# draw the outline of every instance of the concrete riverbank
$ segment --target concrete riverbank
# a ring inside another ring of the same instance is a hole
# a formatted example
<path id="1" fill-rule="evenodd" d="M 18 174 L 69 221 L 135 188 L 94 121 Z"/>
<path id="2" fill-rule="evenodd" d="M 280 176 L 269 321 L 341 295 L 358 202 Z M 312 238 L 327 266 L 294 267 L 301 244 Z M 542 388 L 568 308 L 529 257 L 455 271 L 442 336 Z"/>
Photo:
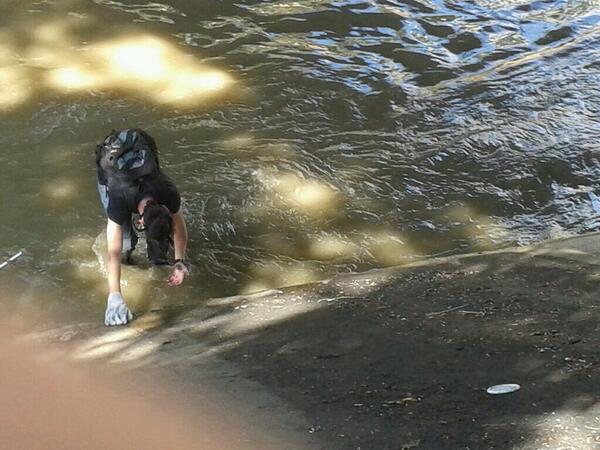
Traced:
<path id="1" fill-rule="evenodd" d="M 562 448 L 591 449 L 600 446 L 599 335 L 600 234 L 591 234 L 530 247 L 428 260 L 407 266 L 339 276 L 329 281 L 250 295 L 213 299 L 193 307 L 174 305 L 150 311 L 125 328 L 109 330 L 96 323 L 72 325 L 28 335 L 35 340 L 54 341 L 63 359 L 107 361 L 114 367 L 141 375 L 153 367 L 175 385 L 217 393 L 220 404 L 257 424 L 256 430 L 268 430 L 289 448 L 434 449 L 515 449 Z M 522 389 L 510 395 L 490 396 L 484 389 L 499 383 L 518 383 Z M 188 401 L 202 403 L 202 398 L 191 395 Z"/>

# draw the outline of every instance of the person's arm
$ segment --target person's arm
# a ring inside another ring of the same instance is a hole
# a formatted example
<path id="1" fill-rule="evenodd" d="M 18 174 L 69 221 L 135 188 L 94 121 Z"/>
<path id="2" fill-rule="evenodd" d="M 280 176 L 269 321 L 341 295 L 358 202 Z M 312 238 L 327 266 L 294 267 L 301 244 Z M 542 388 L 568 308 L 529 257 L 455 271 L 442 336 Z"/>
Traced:
<path id="1" fill-rule="evenodd" d="M 120 286 L 121 270 L 122 232 L 122 227 L 115 222 L 109 219 L 106 230 L 107 238 L 107 246 L 108 250 L 107 273 L 109 289 L 109 295 L 107 301 L 107 307 L 105 313 L 105 326 L 124 325 L 133 319 L 133 315 L 126 305 L 123 299 Z"/>
<path id="2" fill-rule="evenodd" d="M 184 260 L 187 247 L 188 236 L 187 229 L 184 217 L 180 208 L 178 212 L 173 215 L 174 236 L 173 237 L 175 260 Z M 171 286 L 175 286 L 181 284 L 186 276 L 189 275 L 188 269 L 184 263 L 177 262 L 174 267 L 172 275 L 169 278 L 167 283 Z"/>
<path id="3" fill-rule="evenodd" d="M 173 215 L 174 235 L 174 253 L 175 259 L 185 259 L 185 255 L 187 247 L 187 243 L 188 237 L 186 223 L 181 210 Z"/>
<path id="4" fill-rule="evenodd" d="M 107 239 L 108 256 L 107 267 L 107 272 L 109 289 L 109 293 L 121 293 L 120 283 L 121 271 L 122 232 L 122 227 L 112 220 L 108 219 L 106 231 Z"/>

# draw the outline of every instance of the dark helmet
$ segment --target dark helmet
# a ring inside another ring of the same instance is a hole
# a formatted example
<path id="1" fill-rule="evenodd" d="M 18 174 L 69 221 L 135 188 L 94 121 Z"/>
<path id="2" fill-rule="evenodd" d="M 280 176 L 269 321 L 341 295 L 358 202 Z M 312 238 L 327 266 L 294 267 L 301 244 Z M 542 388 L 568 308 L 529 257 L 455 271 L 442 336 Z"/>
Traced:
<path id="1" fill-rule="evenodd" d="M 150 200 L 146 205 L 143 213 L 144 227 L 146 235 L 148 259 L 153 265 L 169 265 L 168 256 L 169 247 L 172 242 L 172 237 L 173 226 L 171 213 L 167 207 L 156 203 Z"/>

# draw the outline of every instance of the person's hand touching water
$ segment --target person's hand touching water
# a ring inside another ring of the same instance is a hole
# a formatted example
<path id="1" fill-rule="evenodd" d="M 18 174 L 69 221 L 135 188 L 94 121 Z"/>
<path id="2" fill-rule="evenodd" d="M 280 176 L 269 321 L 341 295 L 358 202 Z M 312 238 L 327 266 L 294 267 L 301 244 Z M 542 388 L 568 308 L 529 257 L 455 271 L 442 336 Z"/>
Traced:
<path id="1" fill-rule="evenodd" d="M 177 260 L 174 265 L 172 275 L 168 278 L 167 282 L 169 286 L 176 286 L 181 284 L 185 278 L 185 277 L 189 276 L 189 270 L 186 265 L 182 260 Z"/>
<path id="2" fill-rule="evenodd" d="M 105 326 L 112 326 L 125 325 L 133 319 L 133 315 L 125 303 L 120 292 L 113 292 L 108 296 L 107 303 L 107 307 L 105 313 Z"/>

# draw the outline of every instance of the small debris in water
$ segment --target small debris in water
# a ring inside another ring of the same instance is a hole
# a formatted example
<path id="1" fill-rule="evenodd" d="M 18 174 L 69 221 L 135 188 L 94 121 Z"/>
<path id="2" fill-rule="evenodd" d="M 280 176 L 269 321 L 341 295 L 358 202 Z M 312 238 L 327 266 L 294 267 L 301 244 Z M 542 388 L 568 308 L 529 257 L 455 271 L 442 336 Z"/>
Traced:
<path id="1" fill-rule="evenodd" d="M 387 406 L 389 407 L 394 406 L 398 406 L 402 405 L 406 406 L 412 403 L 416 403 L 420 400 L 411 396 L 396 400 L 388 400 L 383 403 L 383 406 Z"/>
<path id="2" fill-rule="evenodd" d="M 325 354 L 319 354 L 314 357 L 316 359 L 332 359 L 339 358 L 340 355 L 339 354 L 331 353 L 327 353 Z"/>
<path id="3" fill-rule="evenodd" d="M 501 384 L 499 385 L 495 385 L 487 388 L 487 393 L 493 395 L 497 395 L 511 393 L 516 391 L 520 389 L 520 385 L 516 384 Z"/>

